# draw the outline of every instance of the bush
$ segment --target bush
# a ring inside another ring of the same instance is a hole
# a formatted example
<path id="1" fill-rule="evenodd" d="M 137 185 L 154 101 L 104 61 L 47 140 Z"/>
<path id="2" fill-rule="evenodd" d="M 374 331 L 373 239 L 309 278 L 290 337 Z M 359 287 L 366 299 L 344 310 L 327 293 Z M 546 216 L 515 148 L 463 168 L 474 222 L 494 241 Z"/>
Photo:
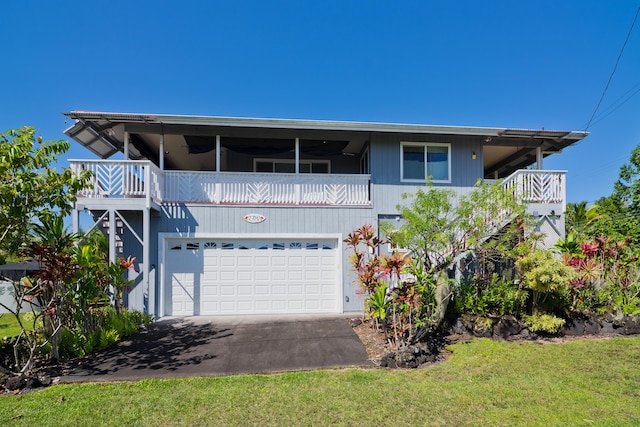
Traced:
<path id="1" fill-rule="evenodd" d="M 111 346 L 124 338 L 137 332 L 139 326 L 150 324 L 153 316 L 136 311 L 121 310 L 119 313 L 112 307 L 105 307 L 95 311 L 93 315 L 98 326 L 98 330 L 85 335 L 78 329 L 71 330 L 66 328 L 62 330 L 60 347 L 59 349 L 61 359 L 81 358 L 95 350 L 103 350 Z"/>
<path id="2" fill-rule="evenodd" d="M 454 289 L 453 304 L 453 311 L 458 314 L 469 313 L 484 316 L 491 314 L 496 315 L 511 315 L 518 316 L 524 311 L 526 302 L 528 298 L 528 291 L 521 289 L 510 280 L 506 280 L 496 274 L 493 274 L 488 284 L 484 285 L 473 276 L 467 278 L 463 278 Z"/>
<path id="3" fill-rule="evenodd" d="M 565 323 L 565 320 L 552 315 L 546 314 L 536 314 L 531 316 L 523 315 L 523 321 L 530 331 L 535 332 L 543 332 L 551 334 L 556 334 Z"/>

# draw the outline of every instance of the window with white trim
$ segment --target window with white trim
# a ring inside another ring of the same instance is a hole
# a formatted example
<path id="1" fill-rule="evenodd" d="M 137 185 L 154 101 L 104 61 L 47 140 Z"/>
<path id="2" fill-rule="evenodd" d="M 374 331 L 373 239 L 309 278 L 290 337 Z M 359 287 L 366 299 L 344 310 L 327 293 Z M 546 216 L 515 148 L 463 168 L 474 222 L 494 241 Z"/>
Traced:
<path id="1" fill-rule="evenodd" d="M 287 159 L 254 159 L 254 172 L 292 173 L 295 173 L 295 160 Z M 330 173 L 330 160 L 300 160 L 299 165 L 299 172 L 303 173 L 326 174 Z"/>
<path id="2" fill-rule="evenodd" d="M 424 183 L 429 175 L 434 183 L 447 183 L 451 182 L 451 148 L 450 144 L 442 143 L 423 143 L 401 142 L 401 181 L 406 182 L 417 182 Z"/>

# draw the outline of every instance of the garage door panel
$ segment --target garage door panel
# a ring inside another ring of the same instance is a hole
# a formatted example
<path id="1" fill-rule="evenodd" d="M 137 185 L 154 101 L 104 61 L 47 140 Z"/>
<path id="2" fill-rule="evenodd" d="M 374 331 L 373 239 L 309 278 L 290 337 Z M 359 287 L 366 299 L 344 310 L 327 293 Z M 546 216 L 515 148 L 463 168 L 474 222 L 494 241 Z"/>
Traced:
<path id="1" fill-rule="evenodd" d="M 299 270 L 289 270 L 288 273 L 288 280 L 291 281 L 298 281 L 302 282 L 303 278 L 303 272 Z"/>
<path id="2" fill-rule="evenodd" d="M 257 267 L 263 267 L 268 266 L 270 265 L 269 261 L 269 257 L 265 256 L 256 256 L 254 260 L 254 265 Z"/>
<path id="3" fill-rule="evenodd" d="M 337 241 L 320 240 L 299 240 L 265 241 L 257 240 L 217 241 L 210 239 L 184 239 L 181 244 L 168 243 L 166 292 L 168 305 L 175 315 L 215 314 L 288 313 L 323 313 L 339 311 L 338 267 L 339 257 Z"/>
<path id="4" fill-rule="evenodd" d="M 240 256 L 242 257 L 238 257 L 236 266 L 237 265 L 239 267 L 249 267 L 253 265 L 253 258 L 249 256 Z"/>
<path id="5" fill-rule="evenodd" d="M 223 296 L 231 296 L 236 295 L 236 286 L 232 285 L 224 285 L 220 286 L 220 295 Z"/>
<path id="6" fill-rule="evenodd" d="M 266 285 L 256 285 L 255 288 L 255 295 L 268 295 L 270 292 L 270 286 Z"/>
<path id="7" fill-rule="evenodd" d="M 220 271 L 220 280 L 223 282 L 235 282 L 236 278 L 236 272 L 232 270 L 223 270 L 225 271 Z"/>
<path id="8" fill-rule="evenodd" d="M 287 265 L 285 256 L 273 256 L 271 259 L 271 266 L 274 267 L 283 267 Z"/>
<path id="9" fill-rule="evenodd" d="M 220 259 L 220 266 L 225 267 L 235 267 L 236 265 L 236 257 L 232 256 L 221 256 Z"/>
<path id="10" fill-rule="evenodd" d="M 299 267 L 303 266 L 303 257 L 299 256 L 291 256 L 287 259 L 289 259 L 289 264 L 288 262 L 289 267 Z"/>
<path id="11" fill-rule="evenodd" d="M 286 270 L 274 270 L 272 271 L 271 272 L 271 280 L 276 281 L 282 281 L 286 280 Z"/>
<path id="12" fill-rule="evenodd" d="M 254 280 L 259 281 L 269 281 L 269 277 L 270 277 L 269 271 L 255 271 L 254 274 Z"/>
<path id="13" fill-rule="evenodd" d="M 275 285 L 271 286 L 271 294 L 274 295 L 285 295 L 286 293 L 286 286 L 284 285 Z"/>
<path id="14" fill-rule="evenodd" d="M 253 295 L 253 286 L 249 285 L 239 285 L 237 288 L 237 294 L 238 296 L 242 296 Z"/>
<path id="15" fill-rule="evenodd" d="M 254 276 L 253 272 L 249 271 L 241 271 L 237 272 L 237 279 L 239 282 L 242 281 L 253 281 L 253 276 Z"/>

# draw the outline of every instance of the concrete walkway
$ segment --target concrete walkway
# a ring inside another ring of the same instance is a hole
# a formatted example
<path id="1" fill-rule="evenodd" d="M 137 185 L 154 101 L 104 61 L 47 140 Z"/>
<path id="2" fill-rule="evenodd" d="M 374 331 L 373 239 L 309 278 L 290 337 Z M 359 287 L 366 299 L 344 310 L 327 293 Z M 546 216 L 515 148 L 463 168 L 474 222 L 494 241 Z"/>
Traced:
<path id="1" fill-rule="evenodd" d="M 213 317 L 202 317 L 164 318 L 148 327 L 146 331 L 135 335 L 112 348 L 81 360 L 69 368 L 70 372 L 61 378 L 61 382 L 134 380 L 148 378 L 164 378 L 305 370 L 321 368 L 370 365 L 366 351 L 345 316 Z"/>

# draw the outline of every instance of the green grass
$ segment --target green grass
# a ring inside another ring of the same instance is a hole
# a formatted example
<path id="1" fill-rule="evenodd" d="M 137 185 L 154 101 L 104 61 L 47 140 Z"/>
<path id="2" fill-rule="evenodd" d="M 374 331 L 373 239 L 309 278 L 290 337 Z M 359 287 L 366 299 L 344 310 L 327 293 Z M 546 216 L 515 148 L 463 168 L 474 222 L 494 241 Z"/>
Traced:
<path id="1" fill-rule="evenodd" d="M 347 369 L 265 375 L 253 375 L 95 384 L 59 385 L 28 395 L 0 397 L 0 425 L 75 425 L 171 426 L 176 425 L 306 425 L 388 426 L 457 425 L 640 425 L 640 337 L 597 340 L 586 340 L 560 344 L 510 343 L 479 340 L 452 346 L 453 355 L 444 363 L 420 370 Z"/>
<path id="2" fill-rule="evenodd" d="M 0 315 L 0 338 L 5 337 L 13 337 L 18 335 L 21 331 L 17 321 L 13 314 L 8 313 Z M 31 315 L 26 313 L 24 314 L 20 314 L 22 320 L 27 330 L 31 330 L 33 324 L 32 320 L 28 320 L 26 317 Z"/>

